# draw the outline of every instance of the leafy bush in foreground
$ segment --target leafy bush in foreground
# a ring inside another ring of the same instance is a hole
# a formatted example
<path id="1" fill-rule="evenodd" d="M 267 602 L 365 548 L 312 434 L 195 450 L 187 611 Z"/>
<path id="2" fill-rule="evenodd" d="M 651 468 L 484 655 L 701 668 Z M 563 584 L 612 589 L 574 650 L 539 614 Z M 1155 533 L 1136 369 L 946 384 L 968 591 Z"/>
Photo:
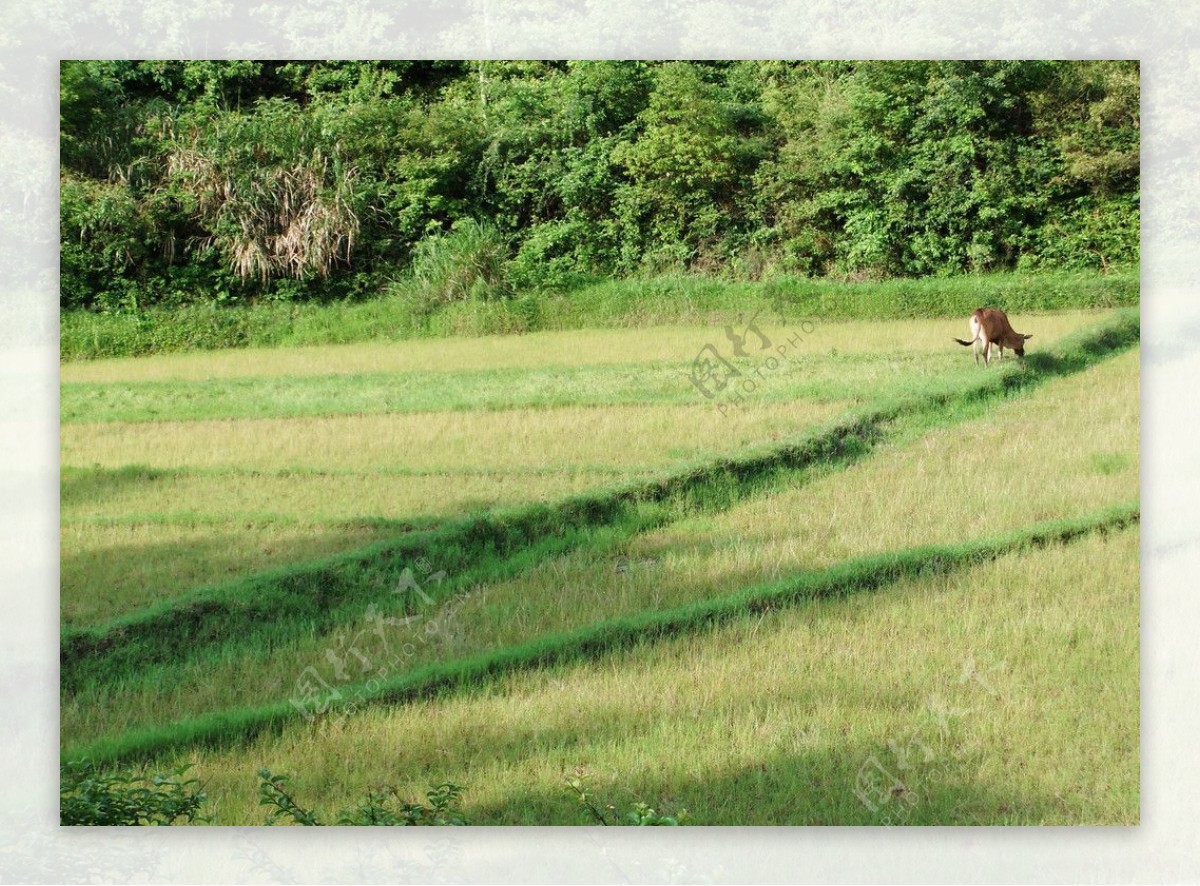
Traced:
<path id="1" fill-rule="evenodd" d="M 686 808 L 675 815 L 665 815 L 661 814 L 644 802 L 635 802 L 624 816 L 619 816 L 615 806 L 611 804 L 599 805 L 588 783 L 589 775 L 581 766 L 565 777 L 566 788 L 576 796 L 582 811 L 593 824 L 606 825 L 665 826 L 677 826 L 683 824 L 689 817 Z"/>
<path id="2" fill-rule="evenodd" d="M 336 825 L 435 826 L 453 826 L 470 824 L 458 806 L 462 793 L 462 787 L 446 781 L 425 794 L 429 805 L 404 801 L 395 788 L 387 787 L 369 790 L 365 802 L 343 809 L 336 818 Z M 269 769 L 263 768 L 258 773 L 260 780 L 260 805 L 274 807 L 264 822 L 268 825 L 290 818 L 296 825 L 319 826 L 327 823 L 319 820 L 316 811 L 302 807 L 287 790 L 288 777 L 271 773 Z"/>
<path id="3" fill-rule="evenodd" d="M 102 772 L 90 759 L 61 763 L 60 820 L 62 825 L 118 826 L 169 825 L 181 820 L 190 823 L 208 823 L 212 819 L 199 813 L 207 798 L 197 779 L 182 779 L 193 764 L 185 764 L 164 774 L 128 771 Z M 471 824 L 460 807 L 463 788 L 451 782 L 443 782 L 425 793 L 425 802 L 409 802 L 392 786 L 369 789 L 364 801 L 341 810 L 332 824 L 347 826 L 459 826 Z M 662 815 L 644 802 L 635 803 L 624 817 L 616 818 L 613 805 L 598 806 L 586 783 L 587 775 L 581 768 L 566 778 L 567 789 L 575 793 L 581 806 L 596 824 L 679 825 L 687 818 L 686 809 L 674 816 Z M 264 824 L 271 825 L 284 821 L 305 826 L 326 826 L 315 809 L 304 808 L 288 790 L 289 777 L 263 768 L 258 771 L 260 806 L 273 807 Z"/>
<path id="4" fill-rule="evenodd" d="M 183 765 L 167 773 L 149 776 L 144 772 L 101 772 L 92 761 L 86 759 L 62 764 L 60 771 L 60 822 L 64 825 L 170 825 L 181 819 L 190 823 L 208 821 L 199 813 L 207 795 L 198 788 L 198 779 L 182 779 L 191 764 Z"/>

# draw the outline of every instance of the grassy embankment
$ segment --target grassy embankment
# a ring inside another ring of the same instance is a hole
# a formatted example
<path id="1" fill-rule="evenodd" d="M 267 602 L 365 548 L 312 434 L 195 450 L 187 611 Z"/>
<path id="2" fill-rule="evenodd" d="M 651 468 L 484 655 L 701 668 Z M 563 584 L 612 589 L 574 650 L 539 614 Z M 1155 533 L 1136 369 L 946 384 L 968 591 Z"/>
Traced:
<path id="1" fill-rule="evenodd" d="M 507 300 L 452 303 L 430 313 L 401 285 L 382 297 L 367 302 L 327 304 L 265 304 L 230 307 L 208 305 L 122 314 L 66 313 L 60 322 L 60 350 L 64 361 L 226 348 L 295 346 L 588 329 L 726 323 L 738 311 L 750 316 L 761 310 L 782 319 L 833 320 L 886 320 L 968 316 L 973 308 L 986 304 L 1014 313 L 1126 307 L 1138 304 L 1139 279 L 1136 267 L 1106 274 L 1082 273 L 997 274 L 968 277 L 908 279 L 863 283 L 787 278 L 764 283 L 732 283 L 696 278 L 606 281 L 565 294 L 539 293 Z"/>

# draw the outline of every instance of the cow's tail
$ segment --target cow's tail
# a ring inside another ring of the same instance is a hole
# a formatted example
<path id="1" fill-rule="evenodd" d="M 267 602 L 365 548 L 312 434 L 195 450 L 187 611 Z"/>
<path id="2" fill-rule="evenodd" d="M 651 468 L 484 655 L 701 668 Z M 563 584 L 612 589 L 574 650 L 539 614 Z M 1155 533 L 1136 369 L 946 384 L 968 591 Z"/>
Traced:
<path id="1" fill-rule="evenodd" d="M 974 333 L 973 339 L 968 341 L 955 337 L 954 340 L 962 346 L 971 346 L 980 340 L 981 325 L 974 313 L 970 319 L 970 324 Z M 977 309 L 976 312 L 977 314 L 980 309 Z"/>

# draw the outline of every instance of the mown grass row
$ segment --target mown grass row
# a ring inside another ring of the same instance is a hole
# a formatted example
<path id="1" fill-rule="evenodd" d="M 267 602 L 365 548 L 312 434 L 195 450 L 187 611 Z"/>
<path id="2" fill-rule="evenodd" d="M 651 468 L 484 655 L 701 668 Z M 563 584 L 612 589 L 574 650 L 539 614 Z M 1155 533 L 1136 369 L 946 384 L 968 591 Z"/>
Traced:
<path id="1" fill-rule="evenodd" d="M 322 419 L 182 422 L 174 420 L 144 424 L 65 425 L 62 429 L 62 620 L 76 626 L 114 617 L 203 586 L 356 550 L 447 520 L 590 493 L 595 489 L 659 476 L 678 465 L 699 464 L 751 446 L 796 435 L 798 430 L 843 413 L 848 404 L 798 402 L 772 406 L 748 405 L 723 416 L 712 406 L 529 410 L 490 412 L 349 416 Z"/>
<path id="2" fill-rule="evenodd" d="M 870 825 L 1136 824 L 1138 820 L 1138 531 L 1135 527 L 1008 555 L 948 574 L 904 579 L 871 592 L 800 603 L 558 667 L 512 672 L 477 688 L 399 705 L 375 705 L 312 725 L 302 722 L 222 750 L 187 749 L 171 759 L 190 762 L 209 791 L 219 824 L 258 825 L 264 817 L 249 774 L 262 766 L 296 775 L 292 788 L 338 809 L 383 781 L 412 796 L 446 779 L 464 786 L 464 806 L 475 825 L 582 824 L 577 799 L 563 793 L 564 776 L 584 771 L 597 796 L 621 809 L 640 800 L 665 813 L 687 808 L 695 825 Z M 877 792 L 890 786 L 873 761 L 902 780 L 907 792 L 881 804 Z M 1016 525 L 911 543 L 950 543 L 1016 529 Z"/>
<path id="3" fill-rule="evenodd" d="M 759 490 L 772 488 L 786 477 L 815 464 L 838 464 L 863 456 L 879 436 L 881 419 L 834 427 L 833 431 L 765 456 L 700 467 L 651 482 L 575 497 L 554 505 L 535 505 L 447 523 L 436 529 L 411 533 L 405 538 L 296 567 L 287 567 L 201 590 L 182 599 L 170 600 L 95 626 L 63 629 L 61 648 L 61 684 L 64 691 L 75 691 L 88 684 L 120 680 L 138 672 L 137 680 L 148 679 L 147 667 L 160 664 L 174 667 L 203 655 L 283 641 L 296 630 L 321 632 L 361 614 L 372 600 L 398 601 L 397 611 L 412 612 L 419 602 L 414 596 L 387 597 L 405 569 L 424 559 L 452 577 L 428 592 L 440 600 L 459 588 L 506 578 L 544 559 L 583 546 L 605 546 L 699 510 L 720 510 Z"/>
<path id="4" fill-rule="evenodd" d="M 1081 518 L 1048 522 L 990 538 L 951 545 L 919 547 L 884 555 L 850 560 L 827 569 L 747 587 L 729 595 L 701 600 L 668 610 L 648 610 L 629 616 L 612 618 L 578 629 L 454 660 L 434 663 L 381 681 L 358 692 L 360 704 L 396 704 L 484 685 L 494 678 L 517 671 L 562 666 L 626 648 L 810 600 L 830 599 L 874 590 L 904 579 L 942 575 L 1018 552 L 1067 543 L 1092 534 L 1117 532 L 1140 522 L 1138 505 L 1126 505 Z M 63 758 L 111 763 L 156 759 L 187 748 L 216 748 L 235 744 L 301 720 L 306 713 L 289 700 L 264 705 L 223 710 L 200 717 L 128 732 L 64 750 Z"/>
<path id="5" fill-rule="evenodd" d="M 804 322 L 786 327 L 763 315 L 754 322 L 772 344 L 740 358 L 725 349 L 724 327 L 650 327 L 645 329 L 556 332 L 519 337 L 327 346 L 286 349 L 258 349 L 68 364 L 61 371 L 61 420 L 64 425 L 88 424 L 89 435 L 98 423 L 184 421 L 444 412 L 487 413 L 520 409 L 675 406 L 713 410 L 688 380 L 697 351 L 706 343 L 716 343 L 747 376 L 762 368 L 762 356 L 783 350 L 783 361 L 746 401 L 762 404 L 859 402 L 868 390 L 874 397 L 899 395 L 934 378 L 969 372 L 975 368 L 949 337 L 967 333 L 964 316 L 937 322 L 927 320 Z M 1009 316 L 1020 331 L 1036 333 L 1038 348 L 1095 322 L 1095 312 L 1078 310 L 1051 314 Z M 471 420 L 489 421 L 486 413 Z"/>
<path id="6" fill-rule="evenodd" d="M 866 412 L 803 441 L 704 466 L 656 481 L 578 498 L 552 507 L 527 508 L 454 524 L 361 552 L 294 569 L 281 570 L 225 585 L 90 629 L 64 631 L 62 644 L 63 688 L 71 692 L 85 685 L 128 679 L 152 665 L 173 663 L 234 648 L 281 642 L 294 630 L 322 631 L 361 612 L 371 600 L 380 600 L 404 568 L 423 556 L 456 578 L 437 590 L 446 596 L 455 588 L 512 574 L 546 556 L 586 544 L 608 544 L 695 511 L 719 509 L 759 491 L 795 479 L 795 473 L 815 465 L 848 463 L 867 453 L 884 438 L 921 425 L 959 418 L 993 399 L 1057 375 L 1069 374 L 1138 341 L 1137 315 L 1123 314 L 1111 322 L 1062 344 L 1054 354 L 1040 354 L 1023 367 L 1010 366 L 982 377 L 977 384 L 952 387 Z"/>
<path id="7" fill-rule="evenodd" d="M 188 421 L 242 419 L 277 419 L 384 414 L 396 416 L 434 413 L 612 407 L 710 407 L 687 380 L 691 365 L 684 358 L 670 362 L 622 365 L 620 373 L 609 366 L 559 366 L 455 372 L 407 371 L 401 374 L 372 373 L 274 378 L 250 377 L 208 380 L 195 379 L 114 383 L 62 383 L 61 422 L 69 428 L 82 423 Z M 795 365 L 772 374 L 772 384 L 756 394 L 755 402 L 776 404 L 801 399 L 820 403 L 852 399 L 867 386 L 901 390 L 906 380 L 886 370 L 897 356 L 887 355 L 851 363 L 844 358 L 824 361 L 827 365 Z M 946 352 L 911 364 L 912 374 L 927 377 L 963 368 L 961 354 Z M 693 342 L 680 348 L 681 357 L 704 343 L 697 329 Z M 747 360 L 749 371 L 759 368 Z"/>

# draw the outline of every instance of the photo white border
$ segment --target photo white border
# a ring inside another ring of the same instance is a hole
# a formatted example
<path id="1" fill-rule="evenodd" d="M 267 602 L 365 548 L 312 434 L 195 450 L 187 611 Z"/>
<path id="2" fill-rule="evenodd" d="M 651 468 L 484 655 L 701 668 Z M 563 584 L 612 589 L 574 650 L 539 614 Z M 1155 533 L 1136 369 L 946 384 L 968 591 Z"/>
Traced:
<path id="1" fill-rule="evenodd" d="M 795 0 L 776 3 L 513 0 L 444 1 L 434 13 L 420 5 L 367 0 L 266 2 L 243 9 L 231 0 L 59 3 L 8 4 L 0 37 L 0 232 L 0 446 L 0 564 L 5 611 L 0 627 L 4 711 L 0 721 L 0 880 L 7 882 L 424 882 L 571 883 L 608 882 L 1185 882 L 1200 877 L 1200 838 L 1192 803 L 1200 793 L 1196 754 L 1200 597 L 1191 580 L 1199 555 L 1196 380 L 1200 368 L 1198 266 L 1200 29 L 1194 4 L 1183 2 L 1046 2 Z M 1141 58 L 1143 109 L 1142 583 L 1142 820 L 1133 828 L 953 828 L 411 829 L 64 829 L 57 827 L 58 619 L 57 78 L 60 58 L 195 58 L 928 58 Z"/>

